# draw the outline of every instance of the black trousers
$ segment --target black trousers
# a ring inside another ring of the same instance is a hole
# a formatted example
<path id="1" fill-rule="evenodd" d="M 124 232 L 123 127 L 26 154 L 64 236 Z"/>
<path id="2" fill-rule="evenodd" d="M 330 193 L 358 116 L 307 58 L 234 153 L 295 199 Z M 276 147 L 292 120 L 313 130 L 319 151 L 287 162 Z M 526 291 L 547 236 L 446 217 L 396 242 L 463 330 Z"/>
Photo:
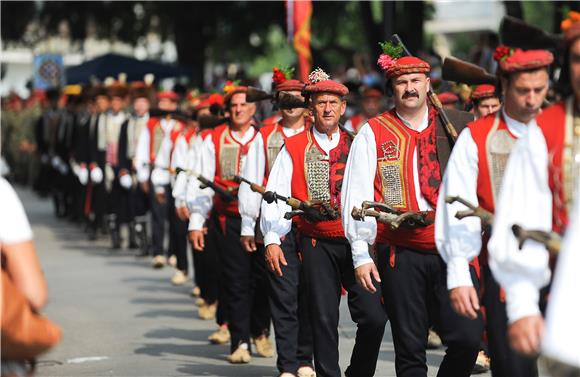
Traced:
<path id="1" fill-rule="evenodd" d="M 154 256 L 165 254 L 164 249 L 165 231 L 166 233 L 165 227 L 168 216 L 168 208 L 167 201 L 169 194 L 166 187 L 165 190 L 166 201 L 162 203 L 157 200 L 153 186 L 154 185 L 150 185 L 151 221 L 152 233 L 152 250 Z"/>
<path id="2" fill-rule="evenodd" d="M 455 313 L 451 307 L 446 282 L 446 265 L 439 255 L 401 247 L 392 248 L 394 255 L 390 255 L 391 247 L 384 245 L 378 245 L 378 262 L 382 283 L 384 301 L 390 320 L 396 357 L 395 362 L 397 377 L 411 377 L 427 376 L 426 353 L 429 326 L 433 325 L 447 347 L 446 354 L 439 368 L 438 376 L 459 377 L 471 375 L 479 351 L 483 328 L 481 314 L 477 320 L 470 320 Z M 480 287 L 472 268 L 472 279 L 477 291 Z"/>
<path id="3" fill-rule="evenodd" d="M 257 252 L 249 253 L 244 250 L 240 242 L 241 224 L 241 218 L 225 216 L 218 220 L 218 226 L 222 233 L 218 240 L 219 260 L 222 268 L 226 305 L 231 341 L 231 353 L 242 343 L 250 344 L 250 335 L 255 337 L 268 332 L 270 316 L 267 301 L 267 285 L 260 283 L 260 279 L 267 279 L 263 255 Z M 254 299 L 257 295 L 258 299 Z"/>
<path id="4" fill-rule="evenodd" d="M 513 351 L 509 345 L 507 330 L 507 319 L 506 306 L 500 296 L 500 287 L 493 277 L 491 272 L 488 266 L 482 266 L 482 273 L 484 286 L 482 303 L 485 307 L 486 313 L 486 321 L 488 340 L 489 355 L 491 359 L 491 369 L 493 377 L 531 377 L 538 376 L 537 364 L 535 358 L 528 358 Z"/>
<path id="5" fill-rule="evenodd" d="M 107 195 L 103 181 L 102 183 L 96 184 L 92 184 L 91 190 L 91 194 L 90 198 L 91 204 L 90 225 L 94 232 L 103 225 L 104 216 L 106 211 L 106 201 Z"/>
<path id="6" fill-rule="evenodd" d="M 188 220 L 181 220 L 177 215 L 175 208 L 175 202 L 170 190 L 168 190 L 167 201 L 169 220 L 169 255 L 175 254 L 177 261 L 176 268 L 186 274 L 188 273 L 187 244 L 188 244 L 187 239 Z"/>
<path id="7" fill-rule="evenodd" d="M 274 272 L 268 271 L 270 290 L 269 301 L 275 333 L 277 352 L 277 367 L 281 374 L 285 372 L 296 374 L 298 368 L 302 366 L 312 366 L 313 350 L 312 328 L 310 322 L 306 290 L 302 269 L 302 264 L 297 246 L 296 230 L 292 230 L 282 241 L 281 247 L 288 266 L 281 266 L 283 276 L 279 276 Z"/>
<path id="8" fill-rule="evenodd" d="M 301 242 L 304 276 L 308 294 L 308 300 L 313 337 L 315 367 L 317 375 L 323 377 L 330 376 L 337 377 L 341 376 L 339 362 L 338 341 L 339 307 L 341 296 L 341 283 L 348 293 L 348 304 L 352 320 L 357 324 L 356 339 L 349 366 L 345 372 L 346 376 L 359 377 L 374 376 L 377 360 L 387 318 L 385 311 L 381 303 L 381 288 L 377 286 L 378 293 L 371 294 L 358 285 L 355 279 L 351 249 L 346 241 L 335 241 L 302 237 Z"/>

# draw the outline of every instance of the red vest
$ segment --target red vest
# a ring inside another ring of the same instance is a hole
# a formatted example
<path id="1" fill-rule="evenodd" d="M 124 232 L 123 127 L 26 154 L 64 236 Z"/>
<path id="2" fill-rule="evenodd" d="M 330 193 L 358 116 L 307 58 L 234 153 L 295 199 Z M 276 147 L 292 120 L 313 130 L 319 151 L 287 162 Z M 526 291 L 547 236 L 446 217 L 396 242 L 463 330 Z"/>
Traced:
<path id="1" fill-rule="evenodd" d="M 283 127 L 280 121 L 266 125 L 259 130 L 263 140 L 264 152 L 266 159 L 266 165 L 263 185 L 265 186 L 267 183 L 271 169 L 278 154 L 288 138 L 283 131 Z M 309 120 L 305 119 L 305 130 L 309 129 Z"/>
<path id="2" fill-rule="evenodd" d="M 154 164 L 156 156 L 164 136 L 164 133 L 161 127 L 160 123 L 160 119 L 156 117 L 148 119 L 147 126 L 149 133 L 149 147 L 150 163 Z"/>
<path id="3" fill-rule="evenodd" d="M 396 114 L 394 109 L 369 120 L 368 122 L 375 135 L 377 158 L 376 174 L 374 183 L 375 201 L 383 202 L 403 211 L 418 211 L 419 207 L 416 198 L 416 191 L 421 189 L 414 186 L 414 177 L 413 160 L 417 139 L 422 133 L 431 132 L 431 128 L 436 126 L 434 122 L 426 129 L 421 132 L 415 131 L 405 126 Z M 399 246 L 404 246 L 416 249 L 433 251 L 436 249 L 434 235 L 434 224 L 425 227 L 413 229 L 400 228 L 394 231 L 387 224 L 377 223 L 377 243 Z"/>
<path id="4" fill-rule="evenodd" d="M 477 193 L 479 205 L 491 213 L 495 213 L 495 200 L 497 197 L 502 180 L 503 175 L 512 147 L 517 139 L 509 130 L 501 112 L 498 112 L 487 116 L 469 124 L 468 126 L 478 150 L 478 172 Z"/>
<path id="5" fill-rule="evenodd" d="M 363 122 L 367 119 L 361 114 L 356 114 L 350 118 L 350 120 L 352 127 L 354 133 L 358 133 L 359 129 L 365 122 Z"/>
<path id="6" fill-rule="evenodd" d="M 556 104 L 543 111 L 537 118 L 537 123 L 545 138 L 548 154 L 548 168 L 549 186 L 552 193 L 553 200 L 552 205 L 552 227 L 555 232 L 563 234 L 568 223 L 568 205 L 571 201 L 574 194 L 574 189 L 576 182 L 573 182 L 571 171 L 574 156 L 573 155 L 572 147 L 565 149 L 565 145 L 573 145 L 574 132 L 573 127 L 573 96 L 567 100 Z M 563 161 L 568 161 L 571 163 L 563 163 Z"/>
<path id="7" fill-rule="evenodd" d="M 215 148 L 215 163 L 216 169 L 214 178 L 214 182 L 220 186 L 226 189 L 230 188 L 234 189 L 240 186 L 233 180 L 235 175 L 239 175 L 241 171 L 241 159 L 247 155 L 249 147 L 257 132 L 254 135 L 247 143 L 243 144 L 239 143 L 233 136 L 230 127 L 226 125 L 222 125 L 217 127 L 212 131 L 211 135 Z M 224 201 L 217 193 L 214 197 L 214 207 L 218 214 L 223 215 L 238 217 L 240 216 L 238 208 L 238 201 L 236 200 L 229 202 Z"/>
<path id="8" fill-rule="evenodd" d="M 340 211 L 340 197 L 345 166 L 350 148 L 351 140 L 347 134 L 341 131 L 338 145 L 327 155 L 315 140 L 312 129 L 287 139 L 286 148 L 292 160 L 293 166 L 291 189 L 291 196 L 303 201 L 320 201 L 329 202 L 332 207 Z M 300 232 L 304 235 L 315 238 L 345 238 L 344 230 L 340 219 L 310 223 L 300 216 L 296 222 Z"/>
<path id="9" fill-rule="evenodd" d="M 473 139 L 477 147 L 478 153 L 478 170 L 477 191 L 478 203 L 484 209 L 492 213 L 495 213 L 495 204 L 507 162 L 512 149 L 517 139 L 509 130 L 503 116 L 501 115 L 501 111 L 479 119 L 473 122 L 468 125 Z M 480 255 L 480 263 L 487 264 L 488 258 L 487 245 L 490 235 L 485 232 L 483 236 L 482 249 Z"/>

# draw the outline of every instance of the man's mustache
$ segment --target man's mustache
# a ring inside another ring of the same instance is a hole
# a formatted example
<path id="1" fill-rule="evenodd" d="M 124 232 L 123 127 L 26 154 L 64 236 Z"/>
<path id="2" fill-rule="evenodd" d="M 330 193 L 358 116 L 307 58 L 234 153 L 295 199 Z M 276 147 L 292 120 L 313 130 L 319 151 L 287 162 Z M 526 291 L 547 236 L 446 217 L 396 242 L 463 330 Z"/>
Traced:
<path id="1" fill-rule="evenodd" d="M 412 97 L 420 98 L 418 92 L 414 91 L 405 91 L 405 92 L 402 97 L 402 99 L 406 99 Z"/>

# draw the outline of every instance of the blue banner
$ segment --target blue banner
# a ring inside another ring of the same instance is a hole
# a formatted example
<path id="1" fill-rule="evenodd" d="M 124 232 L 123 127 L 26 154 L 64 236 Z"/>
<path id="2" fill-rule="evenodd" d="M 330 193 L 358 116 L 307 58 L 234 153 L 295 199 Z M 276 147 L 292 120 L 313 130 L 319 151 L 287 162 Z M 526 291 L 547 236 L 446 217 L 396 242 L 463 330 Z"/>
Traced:
<path id="1" fill-rule="evenodd" d="M 35 56 L 33 61 L 34 77 L 34 85 L 35 89 L 40 89 L 45 90 L 54 87 L 60 87 L 64 85 L 64 67 L 62 54 L 41 54 Z"/>

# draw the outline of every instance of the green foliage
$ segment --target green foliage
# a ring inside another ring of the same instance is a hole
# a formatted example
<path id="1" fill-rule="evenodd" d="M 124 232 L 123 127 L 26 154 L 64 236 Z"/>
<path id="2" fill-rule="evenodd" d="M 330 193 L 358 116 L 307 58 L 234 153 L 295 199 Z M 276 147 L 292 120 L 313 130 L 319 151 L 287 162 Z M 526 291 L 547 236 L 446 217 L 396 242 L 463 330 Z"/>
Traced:
<path id="1" fill-rule="evenodd" d="M 383 54 L 389 55 L 391 58 L 395 59 L 399 58 L 404 55 L 403 54 L 403 47 L 398 44 L 388 41 L 384 42 L 379 42 L 379 46 L 381 47 Z"/>
<path id="2" fill-rule="evenodd" d="M 251 76 L 256 77 L 266 72 L 270 72 L 275 65 L 282 69 L 278 64 L 282 64 L 286 66 L 292 66 L 296 61 L 296 55 L 293 48 L 288 42 L 285 34 L 281 27 L 277 25 L 272 25 L 267 33 L 264 51 L 262 55 L 256 56 L 254 60 L 249 62 L 250 66 L 248 72 Z"/>
<path id="3" fill-rule="evenodd" d="M 522 4 L 524 16 L 525 21 L 531 24 L 539 27 L 543 29 L 548 31 L 553 29 L 553 24 L 555 7 L 554 2 L 550 1 L 531 1 L 523 1 Z"/>

